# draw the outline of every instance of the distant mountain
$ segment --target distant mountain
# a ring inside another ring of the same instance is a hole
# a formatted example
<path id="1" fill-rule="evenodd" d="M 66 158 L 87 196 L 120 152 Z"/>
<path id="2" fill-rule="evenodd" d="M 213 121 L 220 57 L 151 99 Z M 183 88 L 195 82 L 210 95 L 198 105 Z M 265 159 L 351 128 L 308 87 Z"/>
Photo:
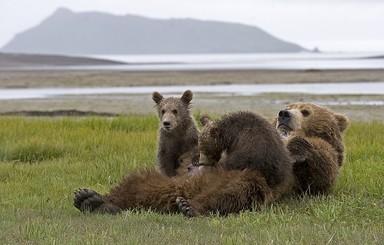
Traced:
<path id="1" fill-rule="evenodd" d="M 256 27 L 247 25 L 212 21 L 205 21 L 190 19 L 154 19 L 131 15 L 119 16 L 104 13 L 94 12 L 75 13 L 67 9 L 61 8 L 37 26 L 15 36 L 1 51 L 6 52 L 56 54 L 180 54 L 187 53 L 191 54 L 204 53 L 255 53 L 278 52 L 298 52 L 306 50 L 298 45 L 279 39 Z"/>

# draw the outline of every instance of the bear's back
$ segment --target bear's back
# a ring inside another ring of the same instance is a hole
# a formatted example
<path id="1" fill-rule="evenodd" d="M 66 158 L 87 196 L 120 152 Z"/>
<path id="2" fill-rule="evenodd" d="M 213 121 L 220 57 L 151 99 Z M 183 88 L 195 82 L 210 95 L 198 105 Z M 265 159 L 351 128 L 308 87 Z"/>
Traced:
<path id="1" fill-rule="evenodd" d="M 273 125 L 260 115 L 256 113 L 248 111 L 240 111 L 231 113 L 219 120 L 218 125 L 223 143 L 227 150 L 228 156 L 227 167 L 231 169 L 241 169 L 250 168 L 255 169 L 263 173 L 266 177 L 268 184 L 274 186 L 280 183 L 286 179 L 287 175 L 290 171 L 290 156 L 277 131 Z"/>

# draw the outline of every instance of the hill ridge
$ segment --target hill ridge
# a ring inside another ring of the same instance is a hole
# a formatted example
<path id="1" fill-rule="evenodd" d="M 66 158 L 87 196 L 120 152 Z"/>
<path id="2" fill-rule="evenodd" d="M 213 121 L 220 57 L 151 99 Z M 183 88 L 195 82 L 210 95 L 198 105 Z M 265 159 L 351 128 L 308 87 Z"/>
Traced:
<path id="1" fill-rule="evenodd" d="M 255 26 L 228 22 L 199 20 L 191 18 L 158 19 L 129 14 L 123 15 L 117 15 L 101 12 L 83 12 L 77 13 L 65 8 L 59 8 L 38 25 L 18 34 L 0 50 L 4 52 L 59 54 L 82 54 L 86 55 L 99 54 L 195 54 L 204 53 L 208 54 L 219 53 L 262 53 L 285 52 L 299 52 L 307 50 L 296 44 L 282 40 Z"/>

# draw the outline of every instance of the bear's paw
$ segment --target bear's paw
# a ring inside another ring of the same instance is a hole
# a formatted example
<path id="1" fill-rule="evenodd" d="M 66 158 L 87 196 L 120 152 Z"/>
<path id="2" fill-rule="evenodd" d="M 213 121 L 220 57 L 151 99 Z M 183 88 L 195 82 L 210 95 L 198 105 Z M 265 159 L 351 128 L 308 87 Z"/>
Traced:
<path id="1" fill-rule="evenodd" d="M 107 203 L 99 193 L 90 189 L 79 189 L 74 192 L 74 197 L 73 202 L 74 206 L 82 212 L 84 213 L 88 211 L 90 212 L 101 213 L 117 214 L 121 211 L 118 207 L 110 203 Z"/>
<path id="2" fill-rule="evenodd" d="M 185 198 L 181 197 L 177 197 L 176 199 L 176 203 L 180 212 L 186 216 L 189 217 L 195 217 L 196 215 L 195 211 L 193 209 L 189 203 Z"/>

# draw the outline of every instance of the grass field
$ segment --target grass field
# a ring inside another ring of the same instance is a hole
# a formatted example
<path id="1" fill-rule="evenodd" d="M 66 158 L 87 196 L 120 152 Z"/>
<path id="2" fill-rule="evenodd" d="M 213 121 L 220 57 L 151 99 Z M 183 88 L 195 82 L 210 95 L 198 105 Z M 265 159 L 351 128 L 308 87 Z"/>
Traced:
<path id="1" fill-rule="evenodd" d="M 227 217 L 212 216 L 188 219 L 180 215 L 163 215 L 144 210 L 138 210 L 115 216 L 82 214 L 72 206 L 73 190 L 82 187 L 92 188 L 102 193 L 106 192 L 120 180 L 125 173 L 146 167 L 154 167 L 158 124 L 156 116 L 105 118 L 99 117 L 69 118 L 0 117 L 0 218 L 0 244 L 7 244 L 384 244 L 384 122 L 353 122 L 344 136 L 347 150 L 346 161 L 337 184 L 329 196 L 313 198 L 287 198 L 272 205 L 259 212 L 247 212 Z"/>

